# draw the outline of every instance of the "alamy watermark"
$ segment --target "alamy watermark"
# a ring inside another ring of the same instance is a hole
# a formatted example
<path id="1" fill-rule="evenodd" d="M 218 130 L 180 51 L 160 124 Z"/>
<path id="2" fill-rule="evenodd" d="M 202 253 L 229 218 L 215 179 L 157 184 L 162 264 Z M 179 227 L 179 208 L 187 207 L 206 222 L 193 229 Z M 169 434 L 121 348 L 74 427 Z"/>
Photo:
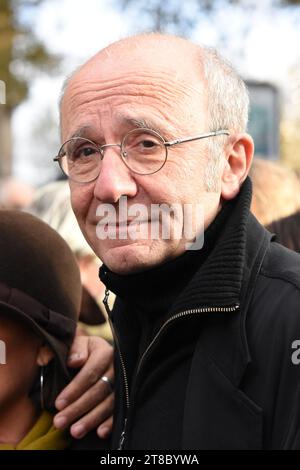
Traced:
<path id="1" fill-rule="evenodd" d="M 295 365 L 299 365 L 300 363 L 300 340 L 296 340 L 292 342 L 291 348 L 295 350 L 292 355 L 291 358 L 292 363 Z"/>
<path id="2" fill-rule="evenodd" d="M 5 365 L 6 363 L 6 345 L 4 341 L 0 340 L 0 365 Z"/>
<path id="3" fill-rule="evenodd" d="M 0 81 L 0 106 L 2 103 L 2 105 L 6 104 L 6 89 L 5 82 L 1 80 Z"/>
<path id="4" fill-rule="evenodd" d="M 118 202 L 118 205 L 109 203 L 99 205 L 96 211 L 96 216 L 100 218 L 96 228 L 96 234 L 99 240 L 112 239 L 127 240 L 125 239 L 136 240 L 146 239 L 156 240 L 160 239 L 167 240 L 184 240 L 186 250 L 198 250 L 203 247 L 204 239 L 204 213 L 202 204 L 181 204 L 177 203 L 169 204 L 164 203 L 147 205 L 139 203 L 128 205 L 127 196 L 122 196 Z"/>

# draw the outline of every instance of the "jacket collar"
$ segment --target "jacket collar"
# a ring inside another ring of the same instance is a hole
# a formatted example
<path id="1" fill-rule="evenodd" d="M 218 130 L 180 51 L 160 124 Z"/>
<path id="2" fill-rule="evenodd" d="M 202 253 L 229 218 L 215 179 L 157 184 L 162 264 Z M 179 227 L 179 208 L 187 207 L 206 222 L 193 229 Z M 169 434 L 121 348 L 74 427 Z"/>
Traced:
<path id="1" fill-rule="evenodd" d="M 249 176 L 241 188 L 240 192 L 234 202 L 235 206 L 227 220 L 212 252 L 177 300 L 172 309 L 172 315 L 183 311 L 208 307 L 239 307 L 235 310 L 209 312 L 203 315 L 203 321 L 205 325 L 201 330 L 200 340 L 202 353 L 211 359 L 234 384 L 238 385 L 242 379 L 245 370 L 251 359 L 247 338 L 246 325 L 247 312 L 249 307 L 257 278 L 266 252 L 273 236 L 263 228 L 250 211 L 252 191 L 252 184 Z"/>
<path id="2" fill-rule="evenodd" d="M 249 220 L 252 191 L 252 184 L 248 177 L 242 186 L 238 195 L 233 202 L 234 206 L 224 226 L 215 246 L 208 257 L 179 297 L 172 309 L 175 314 L 183 310 L 204 307 L 233 307 L 240 304 L 240 298 L 243 279 L 243 272 L 246 254 L 247 230 Z"/>

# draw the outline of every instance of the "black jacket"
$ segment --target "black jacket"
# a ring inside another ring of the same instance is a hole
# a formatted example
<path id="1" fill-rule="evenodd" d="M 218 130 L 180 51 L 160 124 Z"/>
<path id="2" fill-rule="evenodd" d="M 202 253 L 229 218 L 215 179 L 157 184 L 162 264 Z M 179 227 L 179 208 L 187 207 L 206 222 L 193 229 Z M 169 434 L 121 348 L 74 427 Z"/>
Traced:
<path id="1" fill-rule="evenodd" d="M 251 197 L 250 182 L 247 178 L 236 201 L 235 206 L 222 231 L 213 250 L 198 271 L 175 301 L 168 319 L 147 350 L 138 371 L 128 363 L 124 349 L 115 355 L 116 379 L 116 405 L 112 447 L 117 449 L 127 416 L 124 448 L 132 448 L 131 436 L 139 413 L 147 422 L 147 414 L 142 414 L 151 395 L 162 379 L 159 375 L 160 361 L 169 354 L 169 348 L 175 345 L 176 338 L 183 338 L 186 344 L 190 336 L 195 341 L 186 384 L 185 398 L 182 403 L 182 423 L 180 431 L 180 443 L 174 448 L 187 449 L 300 449 L 300 366 L 292 362 L 294 340 L 300 340 L 300 256 L 276 243 L 270 233 L 263 228 L 249 211 Z M 124 311 L 122 315 L 112 314 L 111 319 L 118 343 L 122 342 L 122 322 L 126 321 L 126 310 L 122 303 L 116 302 L 116 312 Z M 124 367 L 132 378 L 130 391 L 124 377 Z M 147 389 L 147 380 L 151 373 L 157 376 L 157 381 L 152 381 Z M 183 341 L 176 350 L 180 353 Z"/>

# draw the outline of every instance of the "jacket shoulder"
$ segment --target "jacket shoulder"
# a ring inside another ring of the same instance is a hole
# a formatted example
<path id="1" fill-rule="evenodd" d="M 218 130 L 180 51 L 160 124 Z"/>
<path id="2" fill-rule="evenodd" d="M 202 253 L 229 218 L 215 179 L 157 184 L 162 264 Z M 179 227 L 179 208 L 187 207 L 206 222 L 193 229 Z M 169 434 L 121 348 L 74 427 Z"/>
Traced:
<path id="1" fill-rule="evenodd" d="M 260 270 L 256 283 L 247 316 L 248 327 L 256 332 L 261 337 L 265 331 L 272 338 L 277 335 L 281 340 L 289 338 L 289 341 L 296 337 L 300 339 L 300 255 L 284 247 L 277 243 L 272 242 L 267 252 Z"/>
<path id="2" fill-rule="evenodd" d="M 269 247 L 258 275 L 247 315 L 246 323 L 247 339 L 251 360 L 244 378 L 243 389 L 248 396 L 264 410 L 264 447 L 277 449 L 286 448 L 299 448 L 300 444 L 299 433 L 300 399 L 299 395 L 300 379 L 300 365 L 294 361 L 294 357 L 298 358 L 300 342 L 300 255 L 272 241 Z"/>
<path id="3" fill-rule="evenodd" d="M 292 284 L 295 288 L 300 290 L 300 254 L 288 249 L 276 242 L 272 242 L 267 252 L 265 257 L 260 271 L 260 275 L 270 278 L 281 280 L 284 282 Z"/>

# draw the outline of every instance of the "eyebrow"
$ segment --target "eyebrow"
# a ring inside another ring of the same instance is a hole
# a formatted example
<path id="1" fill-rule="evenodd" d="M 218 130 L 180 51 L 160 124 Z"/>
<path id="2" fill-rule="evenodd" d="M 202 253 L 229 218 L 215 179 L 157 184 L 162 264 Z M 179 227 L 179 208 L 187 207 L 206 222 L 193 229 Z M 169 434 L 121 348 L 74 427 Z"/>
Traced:
<path id="1" fill-rule="evenodd" d="M 122 120 L 124 122 L 128 125 L 137 128 L 146 128 L 158 133 L 162 136 L 166 136 L 170 137 L 171 136 L 170 132 L 165 129 L 158 127 L 156 123 L 150 119 L 148 118 L 139 118 L 123 117 Z"/>
<path id="2" fill-rule="evenodd" d="M 136 118 L 125 116 L 120 116 L 120 121 L 121 123 L 134 128 L 144 128 L 149 129 L 159 134 L 163 137 L 168 138 L 172 138 L 172 134 L 167 130 L 160 127 L 152 120 L 148 118 Z M 68 138 L 71 139 L 78 137 L 85 137 L 88 132 L 92 132 L 95 133 L 95 129 L 94 126 L 87 124 L 75 130 L 75 132 Z"/>
<path id="3" fill-rule="evenodd" d="M 70 139 L 72 139 L 76 137 L 83 137 L 85 136 L 87 131 L 91 130 L 94 128 L 90 125 L 86 125 L 77 129 L 69 138 Z"/>

